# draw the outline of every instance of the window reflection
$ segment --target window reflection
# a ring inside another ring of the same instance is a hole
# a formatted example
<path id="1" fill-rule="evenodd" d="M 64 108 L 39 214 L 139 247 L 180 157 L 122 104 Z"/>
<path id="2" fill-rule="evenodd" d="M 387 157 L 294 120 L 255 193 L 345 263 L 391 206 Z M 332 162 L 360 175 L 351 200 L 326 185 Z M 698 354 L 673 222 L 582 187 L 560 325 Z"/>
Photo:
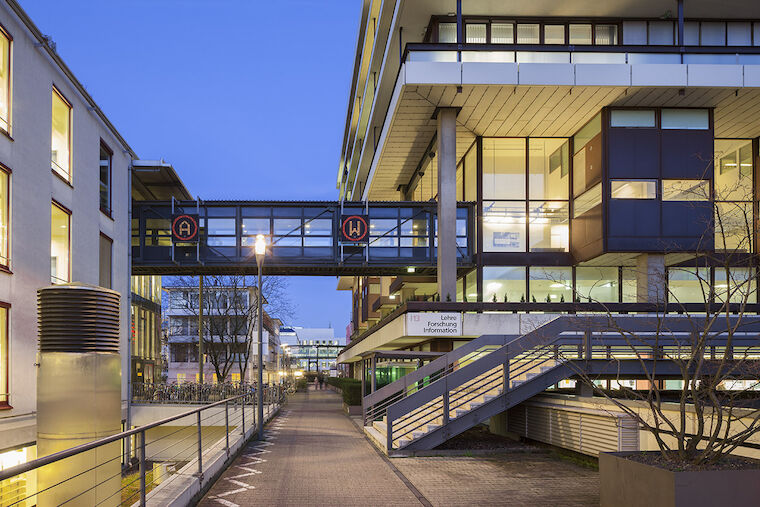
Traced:
<path id="1" fill-rule="evenodd" d="M 483 301 L 488 302 L 493 302 L 494 298 L 498 302 L 526 302 L 526 297 L 525 290 L 526 286 L 525 281 L 525 267 L 495 266 L 487 266 L 483 268 Z"/>
<path id="2" fill-rule="evenodd" d="M 755 303 L 757 300 L 757 292 L 756 281 L 754 275 L 754 269 L 748 268 L 728 268 L 721 267 L 715 269 L 714 277 L 715 281 L 714 289 L 716 302 L 724 302 L 728 299 L 732 303 Z"/>
<path id="3" fill-rule="evenodd" d="M 576 267 L 576 287 L 577 299 L 581 302 L 587 301 L 598 302 L 617 302 L 619 298 L 618 267 Z"/>
<path id="4" fill-rule="evenodd" d="M 484 252 L 495 251 L 511 251 L 524 252 L 526 248 L 526 211 L 524 202 L 484 201 L 483 206 L 483 248 Z"/>
<path id="5" fill-rule="evenodd" d="M 568 302 L 572 301 L 572 271 L 570 267 L 536 267 L 532 266 L 529 270 L 529 288 L 531 297 L 531 301 L 540 302 Z"/>
<path id="6" fill-rule="evenodd" d="M 710 281 L 709 270 L 706 268 L 668 268 L 668 283 L 669 301 L 676 303 L 702 303 L 709 301 L 710 293 Z"/>

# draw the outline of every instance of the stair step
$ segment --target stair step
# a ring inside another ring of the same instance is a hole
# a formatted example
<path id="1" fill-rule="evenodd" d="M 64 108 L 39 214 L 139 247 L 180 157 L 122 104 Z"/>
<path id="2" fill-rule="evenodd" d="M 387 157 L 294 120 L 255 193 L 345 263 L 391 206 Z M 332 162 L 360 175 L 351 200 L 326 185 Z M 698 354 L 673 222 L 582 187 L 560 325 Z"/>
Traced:
<path id="1" fill-rule="evenodd" d="M 373 423 L 373 427 L 378 431 L 385 435 L 386 433 L 387 435 L 387 424 L 384 422 L 380 421 L 376 421 Z"/>

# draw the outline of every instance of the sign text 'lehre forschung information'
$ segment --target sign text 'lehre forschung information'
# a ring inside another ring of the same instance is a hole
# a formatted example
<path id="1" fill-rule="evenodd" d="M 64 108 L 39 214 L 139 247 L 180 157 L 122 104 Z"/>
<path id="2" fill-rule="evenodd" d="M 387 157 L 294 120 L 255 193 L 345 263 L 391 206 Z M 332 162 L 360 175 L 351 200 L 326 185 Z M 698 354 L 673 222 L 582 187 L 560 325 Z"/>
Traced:
<path id="1" fill-rule="evenodd" d="M 407 313 L 405 321 L 406 330 L 405 334 L 408 336 L 424 336 L 428 335 L 439 336 L 462 336 L 462 316 L 458 313 Z"/>

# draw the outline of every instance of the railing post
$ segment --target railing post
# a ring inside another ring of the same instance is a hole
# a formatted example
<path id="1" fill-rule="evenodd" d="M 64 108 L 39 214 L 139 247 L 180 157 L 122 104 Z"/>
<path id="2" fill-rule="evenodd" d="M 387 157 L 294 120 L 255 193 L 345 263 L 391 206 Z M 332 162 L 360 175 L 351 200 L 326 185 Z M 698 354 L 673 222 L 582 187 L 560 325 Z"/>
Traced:
<path id="1" fill-rule="evenodd" d="M 141 507 L 146 506 L 146 470 L 145 447 L 145 432 L 144 430 L 139 433 L 139 464 L 140 486 L 140 503 Z"/>
<path id="2" fill-rule="evenodd" d="M 592 359 L 592 339 L 591 341 L 592 332 L 588 330 L 584 332 L 584 359 L 588 361 Z"/>
<path id="3" fill-rule="evenodd" d="M 389 452 L 392 450 L 393 441 L 392 432 L 393 432 L 392 419 L 390 415 L 390 411 L 386 410 L 387 417 L 386 420 L 386 445 Z"/>
<path id="4" fill-rule="evenodd" d="M 242 427 L 242 437 L 245 438 L 245 404 L 246 396 L 241 397 L 241 407 Z"/>
<path id="5" fill-rule="evenodd" d="M 229 402 L 225 401 L 225 424 L 226 444 L 226 448 L 225 446 L 227 458 L 229 458 L 229 452 L 230 448 L 229 443 L 229 418 L 228 403 Z"/>
<path id="6" fill-rule="evenodd" d="M 449 391 L 448 387 L 447 376 L 444 381 L 443 403 L 443 407 L 442 426 L 446 426 L 449 422 Z"/>
<path id="7" fill-rule="evenodd" d="M 198 447 L 197 451 L 198 466 L 198 470 L 199 482 L 203 483 L 202 482 L 203 475 L 202 460 L 202 450 L 201 417 L 201 412 L 200 409 L 197 413 L 197 429 Z"/>
<path id="8" fill-rule="evenodd" d="M 503 365 L 503 373 L 504 377 L 503 382 L 503 392 L 505 395 L 508 391 L 510 386 L 509 379 L 510 370 L 509 357 L 508 349 L 505 345 L 505 357 Z"/>

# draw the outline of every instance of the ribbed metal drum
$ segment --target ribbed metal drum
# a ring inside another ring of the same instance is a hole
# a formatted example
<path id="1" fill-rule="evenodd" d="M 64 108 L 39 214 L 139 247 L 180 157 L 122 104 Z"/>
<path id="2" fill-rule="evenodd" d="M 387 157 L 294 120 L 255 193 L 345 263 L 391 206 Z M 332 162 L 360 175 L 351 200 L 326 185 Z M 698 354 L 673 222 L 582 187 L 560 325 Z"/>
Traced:
<path id="1" fill-rule="evenodd" d="M 39 366 L 37 376 L 37 442 L 38 456 L 43 456 L 117 433 L 121 430 L 120 296 L 118 292 L 91 285 L 75 283 L 38 289 Z M 37 476 L 39 493 L 36 504 L 43 507 L 61 504 L 119 506 L 121 494 L 113 494 L 120 489 L 120 443 L 116 442 L 40 468 Z"/>
<path id="2" fill-rule="evenodd" d="M 41 352 L 119 352 L 120 293 L 109 289 L 78 283 L 45 287 L 38 290 L 38 316 L 39 344 Z"/>

